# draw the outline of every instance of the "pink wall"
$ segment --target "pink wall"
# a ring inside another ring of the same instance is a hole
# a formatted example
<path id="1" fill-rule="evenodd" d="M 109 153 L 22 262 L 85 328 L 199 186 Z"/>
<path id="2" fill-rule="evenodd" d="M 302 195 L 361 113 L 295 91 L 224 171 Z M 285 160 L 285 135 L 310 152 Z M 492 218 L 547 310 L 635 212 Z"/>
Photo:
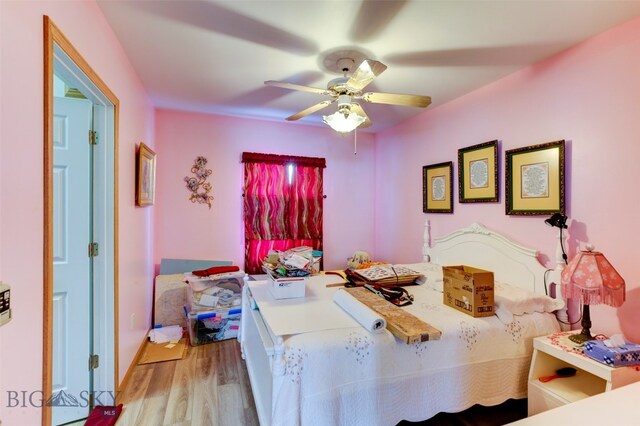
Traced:
<path id="1" fill-rule="evenodd" d="M 423 223 L 428 218 L 432 225 L 432 235 L 439 236 L 476 221 L 504 233 L 521 243 L 539 249 L 546 264 L 552 267 L 557 231 L 544 225 L 543 217 L 505 216 L 503 159 L 505 150 L 562 139 L 567 139 L 566 155 L 567 175 L 566 183 L 569 224 L 569 256 L 576 252 L 577 247 L 589 242 L 604 253 L 627 281 L 627 302 L 620 310 L 599 305 L 592 309 L 593 331 L 610 334 L 622 330 L 628 338 L 640 342 L 640 268 L 638 264 L 637 227 L 640 218 L 635 183 L 640 181 L 640 121 L 638 117 L 638 100 L 640 96 L 640 20 L 636 19 L 587 41 L 560 54 L 440 107 L 428 111 L 403 125 L 377 135 L 376 142 L 376 251 L 379 256 L 399 261 L 418 261 L 420 257 Z M 454 214 L 422 214 L 421 169 L 423 165 L 449 161 L 454 161 L 454 188 L 457 188 L 457 149 L 495 139 L 500 140 L 500 203 L 460 204 L 455 190 Z"/>
<path id="2" fill-rule="evenodd" d="M 95 2 L 44 1 L 40 2 L 1 1 L 0 6 L 0 70 L 1 78 L 0 121 L 0 279 L 12 285 L 13 321 L 0 328 L 0 420 L 6 425 L 32 425 L 40 423 L 40 408 L 7 408 L 7 390 L 34 392 L 42 387 L 43 238 L 43 15 L 49 15 L 56 24 L 120 100 L 119 191 L 120 259 L 120 378 L 129 365 L 150 323 L 152 268 L 151 224 L 152 208 L 134 208 L 134 158 L 135 144 L 143 140 L 152 144 L 153 130 L 153 111 L 144 91 L 119 43 Z M 139 323 L 131 330 L 129 325 L 130 313 L 136 313 Z"/>
<path id="3" fill-rule="evenodd" d="M 342 137 L 329 129 L 303 126 L 294 123 L 261 121 L 165 110 L 157 110 L 156 115 L 157 181 L 155 220 L 155 260 L 158 264 L 161 258 L 184 258 L 230 260 L 242 267 L 244 260 L 244 245 L 242 225 L 242 201 L 243 169 L 240 160 L 242 151 L 306 156 L 326 158 L 327 166 L 324 172 L 324 237 L 325 269 L 344 268 L 348 257 L 356 250 L 373 250 L 373 213 L 374 149 L 372 135 L 362 133 L 358 135 L 358 155 L 353 154 L 353 135 Z M 184 176 L 191 176 L 190 169 L 198 155 L 206 157 L 213 172 L 209 179 L 213 186 L 211 193 L 214 197 L 212 208 L 189 202 Z"/>

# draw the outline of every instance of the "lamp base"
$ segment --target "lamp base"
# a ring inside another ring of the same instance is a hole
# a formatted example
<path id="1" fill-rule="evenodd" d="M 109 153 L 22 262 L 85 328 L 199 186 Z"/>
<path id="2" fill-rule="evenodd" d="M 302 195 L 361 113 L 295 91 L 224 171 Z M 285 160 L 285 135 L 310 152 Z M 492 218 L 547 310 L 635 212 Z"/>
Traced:
<path id="1" fill-rule="evenodd" d="M 567 338 L 573 342 L 579 344 L 584 344 L 586 341 L 595 340 L 588 331 L 587 334 L 583 334 L 582 332 L 580 333 L 571 335 Z"/>
<path id="2" fill-rule="evenodd" d="M 595 340 L 590 331 L 591 326 L 590 313 L 590 308 L 588 304 L 583 305 L 582 319 L 581 323 L 582 329 L 580 333 L 569 336 L 569 339 L 573 342 L 580 344 L 582 344 L 587 341 Z"/>

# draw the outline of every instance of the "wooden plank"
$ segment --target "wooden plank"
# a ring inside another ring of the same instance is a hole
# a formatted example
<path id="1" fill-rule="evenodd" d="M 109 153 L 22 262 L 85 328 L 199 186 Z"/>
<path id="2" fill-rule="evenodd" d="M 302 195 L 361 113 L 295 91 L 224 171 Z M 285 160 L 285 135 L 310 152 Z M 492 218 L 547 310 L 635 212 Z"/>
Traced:
<path id="1" fill-rule="evenodd" d="M 153 365 L 150 364 L 137 366 L 132 364 L 135 368 L 131 370 L 132 372 L 124 383 L 122 389 L 125 389 L 117 394 L 117 403 L 124 403 L 124 408 L 118 420 L 118 424 L 127 425 L 134 425 L 144 401 L 144 396 L 147 391 L 154 370 Z"/>
<path id="2" fill-rule="evenodd" d="M 122 391 L 129 388 L 127 385 L 131 377 L 134 372 L 140 358 L 141 357 L 147 342 L 147 335 L 146 333 L 131 363 L 118 387 L 120 391 L 117 394 L 116 399 L 116 403 L 120 403 L 121 394 L 123 396 L 124 392 Z M 145 371 L 145 369 L 140 369 L 141 371 Z"/>
<path id="3" fill-rule="evenodd" d="M 230 384 L 218 385 L 218 410 L 220 422 L 220 426 L 236 426 L 243 423 L 245 410 L 242 405 L 241 388 L 240 384 L 236 383 L 228 383 Z"/>
<path id="4" fill-rule="evenodd" d="M 218 399 L 218 394 L 217 359 L 213 357 L 198 357 L 196 363 L 195 383 L 192 396 L 194 397 L 192 416 L 192 425 L 205 425 L 216 426 L 220 425 L 220 418 L 226 414 L 223 410 L 219 410 Z"/>
<path id="5" fill-rule="evenodd" d="M 171 386 L 177 362 L 169 361 L 153 364 L 153 373 L 145 394 L 144 401 L 140 410 L 135 424 L 156 425 L 162 425 L 164 418 Z"/>
<path id="6" fill-rule="evenodd" d="M 197 351 L 190 347 L 185 358 L 177 362 L 171 386 L 163 424 L 176 424 L 186 421 L 191 421 L 193 405 L 193 400 L 190 396 L 194 394 L 194 378 L 196 371 Z"/>
<path id="7" fill-rule="evenodd" d="M 358 287 L 354 288 L 345 288 L 345 290 L 358 300 L 383 317 L 387 323 L 387 329 L 398 338 L 408 344 L 440 339 L 441 335 L 441 331 L 430 325 L 411 314 L 369 291 L 363 287 Z"/>
<path id="8" fill-rule="evenodd" d="M 236 357 L 234 355 L 234 348 L 237 344 L 236 339 L 234 339 L 210 343 L 210 345 L 217 345 L 219 350 L 218 355 L 218 364 L 217 368 L 218 378 L 218 385 L 237 384 L 239 383 L 239 377 L 236 365 L 234 361 Z"/>

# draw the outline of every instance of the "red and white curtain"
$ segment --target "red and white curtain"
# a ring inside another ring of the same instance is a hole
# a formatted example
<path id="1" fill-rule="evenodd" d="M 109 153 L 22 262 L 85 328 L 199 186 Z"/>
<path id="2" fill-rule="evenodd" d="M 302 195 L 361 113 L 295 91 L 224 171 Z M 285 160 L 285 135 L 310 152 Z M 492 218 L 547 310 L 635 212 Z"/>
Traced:
<path id="1" fill-rule="evenodd" d="M 322 250 L 323 200 L 323 169 L 327 166 L 324 158 L 301 157 L 252 153 L 243 153 L 244 173 L 244 214 L 245 236 L 245 271 L 249 273 L 262 273 L 261 262 L 271 249 L 282 251 L 303 245 L 312 247 L 317 250 Z"/>

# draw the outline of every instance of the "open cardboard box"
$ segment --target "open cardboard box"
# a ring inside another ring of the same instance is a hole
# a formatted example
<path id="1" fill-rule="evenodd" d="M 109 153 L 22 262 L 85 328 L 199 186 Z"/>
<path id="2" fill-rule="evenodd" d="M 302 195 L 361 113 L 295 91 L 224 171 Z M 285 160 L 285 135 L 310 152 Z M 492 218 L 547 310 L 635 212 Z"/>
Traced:
<path id="1" fill-rule="evenodd" d="M 464 265 L 459 265 L 455 266 L 443 266 L 443 300 L 444 304 L 474 317 L 486 317 L 494 315 L 494 277 L 492 272 Z"/>

